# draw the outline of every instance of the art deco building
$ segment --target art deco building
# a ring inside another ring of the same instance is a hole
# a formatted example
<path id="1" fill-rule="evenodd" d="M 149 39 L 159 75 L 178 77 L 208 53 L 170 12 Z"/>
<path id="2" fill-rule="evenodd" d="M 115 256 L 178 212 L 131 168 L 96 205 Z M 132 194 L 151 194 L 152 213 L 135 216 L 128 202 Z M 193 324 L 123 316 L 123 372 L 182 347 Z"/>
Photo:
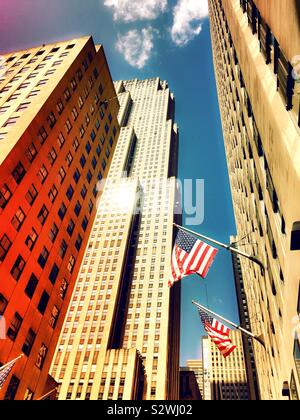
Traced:
<path id="1" fill-rule="evenodd" d="M 200 360 L 187 360 L 187 368 L 195 373 L 195 375 L 200 392 L 202 397 L 204 398 L 204 378 L 203 365 L 203 361 L 199 359 Z"/>
<path id="2" fill-rule="evenodd" d="M 106 182 L 87 250 L 85 255 L 51 370 L 52 374 L 60 385 L 59 399 L 121 399 L 125 400 L 140 399 L 179 399 L 179 339 L 180 317 L 180 284 L 175 285 L 171 290 L 168 286 L 173 239 L 174 208 L 176 204 L 176 186 L 178 143 L 177 127 L 174 121 L 175 105 L 173 96 L 166 82 L 157 79 L 122 81 L 115 84 L 120 104 L 119 121 L 122 128 L 110 171 Z"/>
<path id="3" fill-rule="evenodd" d="M 239 255 L 235 253 L 232 253 L 232 259 L 236 293 L 240 320 L 240 325 L 245 329 L 249 331 L 251 330 L 250 319 L 248 305 L 248 301 L 245 290 L 242 270 L 241 265 L 241 259 Z M 259 386 L 257 378 L 257 373 L 254 355 L 253 342 L 252 338 L 245 335 L 242 335 L 243 348 L 247 375 L 247 380 L 249 391 L 249 400 L 259 400 L 260 398 Z M 237 238 L 231 236 L 231 244 L 234 244 Z M 258 322 L 256 317 L 252 322 Z"/>
<path id="4" fill-rule="evenodd" d="M 4 364 L 23 353 L 24 357 L 18 361 L 0 393 L 0 399 L 36 399 L 54 387 L 53 380 L 47 383 L 49 369 L 75 283 L 96 212 L 97 182 L 107 175 L 119 132 L 117 117 L 119 107 L 117 101 L 101 108 L 101 100 L 108 96 L 115 96 L 115 91 L 102 46 L 95 46 L 91 38 L 87 37 L 4 55 L 6 72 L 0 80 L 0 315 L 4 316 L 6 324 L 6 338 L 0 336 L 0 363 Z"/>
<path id="5" fill-rule="evenodd" d="M 248 303 L 250 327 L 255 334 L 264 334 L 266 348 L 254 342 L 254 351 L 260 389 L 261 399 L 278 399 L 300 395 L 300 385 L 295 362 L 298 344 L 294 339 L 293 331 L 299 293 L 300 251 L 300 207 L 299 203 L 300 177 L 299 81 L 297 80 L 300 45 L 300 3 L 295 0 L 210 0 L 209 4 L 215 69 L 224 136 L 238 235 L 238 241 L 247 236 L 240 248 L 258 256 L 266 268 L 265 272 L 244 257 L 240 259 L 245 291 Z"/>
<path id="6" fill-rule="evenodd" d="M 188 400 L 202 400 L 202 398 L 198 384 L 195 372 L 187 367 L 181 367 L 180 370 L 180 399 L 181 401 Z"/>
<path id="7" fill-rule="evenodd" d="M 225 359 L 216 346 L 209 337 L 204 337 L 202 341 L 204 350 L 203 353 L 203 364 L 209 370 L 206 374 L 209 379 L 210 385 L 210 390 L 207 390 L 209 398 L 205 399 L 218 400 L 249 400 L 249 396 L 245 363 L 242 339 L 242 334 L 238 331 L 231 331 L 230 334 L 232 341 L 237 347 L 231 355 Z"/>

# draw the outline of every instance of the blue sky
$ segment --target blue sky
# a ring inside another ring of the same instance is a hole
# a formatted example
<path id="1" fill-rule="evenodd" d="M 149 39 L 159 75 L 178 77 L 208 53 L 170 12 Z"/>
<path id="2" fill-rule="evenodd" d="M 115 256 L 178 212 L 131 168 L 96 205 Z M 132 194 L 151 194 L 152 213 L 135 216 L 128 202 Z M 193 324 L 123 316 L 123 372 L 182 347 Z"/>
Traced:
<path id="1" fill-rule="evenodd" d="M 195 227 L 197 231 L 227 243 L 230 235 L 235 233 L 235 229 L 216 91 L 212 58 L 206 0 L 88 0 L 84 2 L 80 0 L 11 0 L 1 7 L 0 18 L 0 53 L 89 34 L 93 35 L 95 42 L 103 44 L 114 80 L 135 78 L 160 77 L 167 80 L 176 98 L 176 118 L 180 131 L 180 149 L 179 172 L 181 179 L 205 179 L 205 221 L 201 226 Z M 186 359 L 201 357 L 200 341 L 203 330 L 196 310 L 190 302 L 194 299 L 207 305 L 206 288 L 208 296 L 208 303 L 211 308 L 234 321 L 238 320 L 230 254 L 221 250 L 205 281 L 193 276 L 182 281 L 181 350 L 181 364 L 184 365 Z"/>

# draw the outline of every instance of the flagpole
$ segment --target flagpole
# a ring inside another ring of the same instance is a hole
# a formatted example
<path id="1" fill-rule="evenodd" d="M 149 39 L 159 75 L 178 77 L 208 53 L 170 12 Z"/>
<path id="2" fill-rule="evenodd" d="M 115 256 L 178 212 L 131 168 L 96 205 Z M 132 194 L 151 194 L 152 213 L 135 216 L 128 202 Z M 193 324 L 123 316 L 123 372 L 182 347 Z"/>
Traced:
<path id="1" fill-rule="evenodd" d="M 213 239 L 200 234 L 196 232 L 181 226 L 175 223 L 172 224 L 179 229 L 187 232 L 200 238 L 210 242 L 227 250 L 234 253 L 246 258 L 259 265 L 263 271 L 264 272 L 265 271 L 265 267 L 263 263 L 256 257 L 239 250 L 229 245 L 225 244 Z"/>
<path id="2" fill-rule="evenodd" d="M 50 391 L 46 394 L 37 399 L 37 401 L 41 401 L 45 399 L 56 391 L 57 391 L 58 388 L 57 387 L 55 388 L 54 389 Z"/>
<path id="3" fill-rule="evenodd" d="M 218 318 L 226 323 L 230 325 L 236 329 L 242 332 L 243 334 L 248 336 L 254 339 L 264 346 L 265 348 L 265 344 L 263 339 L 261 336 L 257 336 L 253 333 L 236 324 L 231 321 L 230 321 L 225 318 L 201 305 L 193 300 L 192 303 L 197 307 L 212 315 L 214 317 Z"/>
<path id="4" fill-rule="evenodd" d="M 12 360 L 4 365 L 0 367 L 0 372 L 6 368 L 10 365 L 16 362 L 25 355 L 22 354 L 20 355 L 16 358 Z"/>

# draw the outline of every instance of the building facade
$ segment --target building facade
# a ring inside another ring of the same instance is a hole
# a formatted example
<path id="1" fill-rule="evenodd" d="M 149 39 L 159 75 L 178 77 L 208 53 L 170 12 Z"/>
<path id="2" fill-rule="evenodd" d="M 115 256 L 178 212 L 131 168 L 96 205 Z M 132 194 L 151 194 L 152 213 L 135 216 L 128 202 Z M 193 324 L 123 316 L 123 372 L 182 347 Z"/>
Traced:
<path id="1" fill-rule="evenodd" d="M 0 338 L 0 363 L 4 364 L 23 354 L 0 392 L 0 399 L 37 399 L 55 387 L 55 382 L 47 376 L 53 356 L 96 213 L 96 201 L 100 195 L 96 184 L 107 174 L 119 132 L 117 116 L 119 107 L 117 102 L 101 106 L 101 101 L 108 96 L 115 96 L 115 91 L 102 46 L 94 46 L 92 38 L 87 37 L 4 55 L 5 70 L 0 80 L 0 315 L 5 323 L 6 331 Z"/>
<path id="2" fill-rule="evenodd" d="M 299 85 L 296 64 L 300 49 L 299 1 L 285 0 L 210 0 L 209 4 L 215 69 L 226 151 L 239 240 L 248 235 L 241 249 L 258 256 L 267 269 L 262 273 L 260 268 L 246 259 L 240 259 L 248 305 L 251 328 L 256 335 L 264 334 L 266 349 L 258 343 L 254 344 L 255 359 L 262 399 L 278 399 L 291 397 L 291 384 L 295 390 L 293 397 L 300 394 L 300 385 L 296 367 L 297 343 L 294 332 L 294 321 L 297 316 L 297 304 L 299 293 L 300 208 L 298 197 L 300 189 L 300 176 Z"/>
<path id="3" fill-rule="evenodd" d="M 231 331 L 230 336 L 234 345 L 236 345 L 236 349 L 225 359 L 213 342 L 209 337 L 204 337 L 202 343 L 205 350 L 203 353 L 203 363 L 207 368 L 209 372 L 206 373 L 208 379 L 209 377 L 210 390 L 207 396 L 208 397 L 210 393 L 210 400 L 249 400 L 249 394 L 247 381 L 247 377 L 243 347 L 242 336 L 239 331 Z"/>
<path id="4" fill-rule="evenodd" d="M 242 270 L 241 265 L 241 259 L 239 255 L 235 253 L 232 253 L 233 270 L 238 307 L 239 312 L 240 324 L 243 328 L 249 331 L 251 330 L 250 315 L 249 316 L 248 302 L 245 290 Z M 245 360 L 249 397 L 250 400 L 260 400 L 260 394 L 255 360 L 254 356 L 253 339 L 242 334 L 242 338 Z M 231 236 L 231 244 L 234 244 L 237 238 Z M 252 321 L 257 323 L 257 317 Z"/>
<path id="5" fill-rule="evenodd" d="M 173 214 L 177 198 L 176 185 L 178 150 L 178 131 L 174 121 L 175 109 L 174 98 L 166 83 L 158 79 L 120 81 L 115 84 L 120 104 L 119 121 L 122 129 L 110 171 L 104 189 L 86 253 L 81 268 L 51 371 L 60 386 L 59 399 L 124 399 L 179 399 L 179 340 L 180 318 L 180 284 L 169 289 L 170 264 L 173 242 L 173 222 L 177 216 Z M 138 369 L 129 364 L 127 356 L 129 350 L 136 359 L 136 366 L 142 365 Z"/>
<path id="6" fill-rule="evenodd" d="M 190 400 L 202 400 L 202 396 L 199 388 L 198 383 L 195 372 L 187 367 L 183 367 L 181 368 L 180 369 L 180 399 L 181 401 Z"/>
<path id="7" fill-rule="evenodd" d="M 195 375 L 197 382 L 202 398 L 204 398 L 204 376 L 203 365 L 203 361 L 199 359 L 200 360 L 187 360 L 187 368 L 195 373 Z"/>

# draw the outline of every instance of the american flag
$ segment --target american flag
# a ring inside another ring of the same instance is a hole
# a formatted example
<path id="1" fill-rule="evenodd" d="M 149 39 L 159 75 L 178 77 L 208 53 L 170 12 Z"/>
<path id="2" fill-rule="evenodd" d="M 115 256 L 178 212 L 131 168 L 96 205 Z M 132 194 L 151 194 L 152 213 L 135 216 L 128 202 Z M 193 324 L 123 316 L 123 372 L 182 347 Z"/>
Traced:
<path id="1" fill-rule="evenodd" d="M 5 365 L 2 367 L 0 367 L 0 389 L 2 388 L 5 382 L 14 366 L 18 359 L 16 359 Z"/>
<path id="2" fill-rule="evenodd" d="M 173 252 L 171 265 L 172 277 L 169 281 L 169 287 L 173 287 L 174 283 L 181 280 L 185 277 L 193 274 L 197 274 L 203 278 L 205 278 L 216 255 L 218 250 L 199 240 L 195 239 L 195 237 L 181 230 L 179 230 Z"/>
<path id="3" fill-rule="evenodd" d="M 205 330 L 208 334 L 211 339 L 215 344 L 221 353 L 225 358 L 229 356 L 236 348 L 236 347 L 232 342 L 229 335 L 231 330 L 225 326 L 217 320 L 209 316 L 205 311 L 198 307 L 199 314 Z"/>

